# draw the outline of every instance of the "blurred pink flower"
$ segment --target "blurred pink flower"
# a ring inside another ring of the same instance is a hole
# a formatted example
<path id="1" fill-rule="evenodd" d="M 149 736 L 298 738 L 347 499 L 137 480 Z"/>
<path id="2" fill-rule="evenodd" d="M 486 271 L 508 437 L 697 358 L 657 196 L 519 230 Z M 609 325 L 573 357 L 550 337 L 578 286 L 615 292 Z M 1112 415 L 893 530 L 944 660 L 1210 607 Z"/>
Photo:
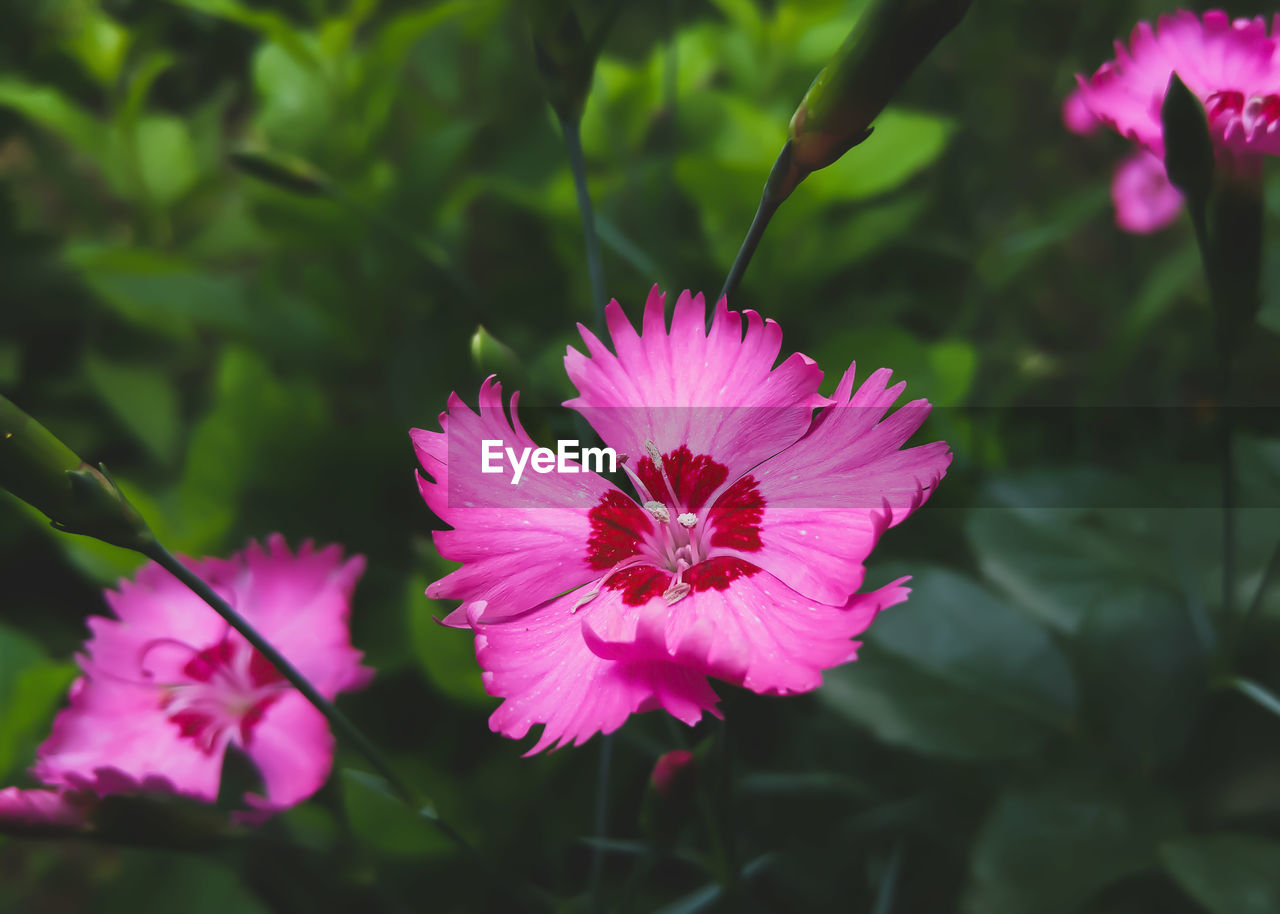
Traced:
<path id="1" fill-rule="evenodd" d="M 480 473 L 483 442 L 497 440 L 517 451 L 534 444 L 516 416 L 517 394 L 507 418 L 499 385 L 488 379 L 480 388 L 478 415 L 453 394 L 438 433 L 414 428 L 410 434 L 427 477 L 419 477 L 420 494 L 451 529 L 434 534 L 439 552 L 462 567 L 428 587 L 428 596 L 463 600 L 445 622 L 472 627 L 487 690 L 505 700 L 489 721 L 493 729 L 515 739 L 544 724 L 532 752 L 614 730 L 633 712 L 662 708 L 690 725 L 718 703 L 708 675 L 770 695 L 809 691 L 821 684 L 821 670 L 855 659 L 859 634 L 881 609 L 906 599 L 905 579 L 863 594 L 864 561 L 885 529 L 903 520 L 929 496 L 952 459 L 945 442 L 901 449 L 929 413 L 928 402 L 919 399 L 884 417 L 906 385 L 888 386 L 890 371 L 874 371 L 855 391 L 852 365 L 829 398 L 818 394 L 822 373 L 813 360 L 796 353 L 774 368 L 782 344 L 780 327 L 748 310 L 745 321 L 720 301 L 708 332 L 703 297 L 682 293 L 667 330 L 663 295 L 653 288 L 646 305 L 638 335 L 615 300 L 606 311 L 614 352 L 580 326 L 588 355 L 569 348 L 564 364 L 580 395 L 568 401 L 618 455 L 639 496 L 635 501 L 606 479 L 570 461 L 567 472 L 527 473 L 519 480 Z"/>
<path id="2" fill-rule="evenodd" d="M 105 596 L 117 618 L 90 617 L 91 636 L 79 661 L 83 674 L 72 686 L 70 706 L 57 716 L 51 737 L 41 746 L 31 774 L 50 787 L 103 795 L 144 789 L 172 792 L 211 802 L 217 798 L 224 754 L 231 745 L 243 751 L 259 770 L 266 797 L 247 795 L 246 802 L 263 814 L 278 811 L 310 797 L 328 778 L 335 746 L 325 718 L 215 612 L 160 566 L 149 564 Z M 344 561 L 336 544 L 316 551 L 308 541 L 294 556 L 280 535 L 273 535 L 264 549 L 255 542 L 229 559 L 186 560 L 186 564 L 219 593 L 292 662 L 326 698 L 365 685 L 373 673 L 360 665 L 361 654 L 350 645 L 348 619 L 351 594 L 365 564 L 361 556 Z M 30 802 L 56 811 L 53 800 L 34 796 Z"/>
<path id="3" fill-rule="evenodd" d="M 1169 182 L 1162 160 L 1140 148 L 1125 158 L 1117 168 L 1112 182 L 1111 189 L 1117 225 L 1125 231 L 1143 234 L 1155 232 L 1173 223 L 1181 213 L 1184 203 L 1183 194 Z"/>
<path id="4" fill-rule="evenodd" d="M 75 830 L 85 826 L 88 812 L 96 802 L 97 796 L 89 791 L 54 790 L 50 789 L 23 789 L 12 787 L 0 790 L 0 831 L 40 829 Z"/>
<path id="5" fill-rule="evenodd" d="M 1111 127 L 1149 152 L 1162 164 L 1164 151 L 1160 111 L 1171 75 L 1176 72 L 1189 89 L 1203 103 L 1221 166 L 1235 171 L 1257 173 L 1263 155 L 1280 155 L 1280 59 L 1277 55 L 1277 42 L 1263 17 L 1231 20 L 1223 11 L 1209 11 L 1200 16 L 1187 10 L 1161 16 L 1154 29 L 1144 21 L 1134 28 L 1127 48 L 1117 41 L 1116 58 L 1103 64 L 1091 78 L 1077 77 L 1079 86 L 1064 103 L 1063 116 L 1067 127 L 1078 133 L 1088 133 L 1098 122 Z M 1173 201 L 1178 192 L 1168 185 L 1167 177 L 1150 162 L 1133 157 L 1118 169 L 1111 188 L 1120 226 L 1134 232 L 1151 232 L 1171 223 L 1178 213 Z M 1277 31 L 1278 15 L 1271 31 Z"/>

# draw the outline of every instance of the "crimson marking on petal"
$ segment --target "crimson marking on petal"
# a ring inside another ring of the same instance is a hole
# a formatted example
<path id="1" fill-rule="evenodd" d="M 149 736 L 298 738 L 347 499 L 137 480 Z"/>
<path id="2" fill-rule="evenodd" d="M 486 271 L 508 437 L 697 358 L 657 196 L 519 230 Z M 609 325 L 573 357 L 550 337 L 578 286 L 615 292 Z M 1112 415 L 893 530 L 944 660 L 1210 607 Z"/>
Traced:
<path id="1" fill-rule="evenodd" d="M 690 584 L 693 592 L 711 589 L 722 591 L 727 589 L 733 580 L 753 575 L 759 571 L 758 567 L 738 558 L 721 556 L 712 558 L 692 567 L 685 572 L 683 578 L 686 583 Z"/>
<path id="2" fill-rule="evenodd" d="M 625 569 L 611 577 L 604 586 L 609 589 L 622 591 L 622 600 L 627 606 L 642 606 L 654 597 L 661 596 L 666 590 L 670 582 L 671 573 L 652 566 L 644 565 Z"/>
<path id="3" fill-rule="evenodd" d="M 705 455 L 694 456 L 685 444 L 661 458 L 676 495 L 685 510 L 696 513 L 728 476 L 728 468 Z M 666 488 L 659 471 L 651 458 L 645 456 L 638 464 L 637 473 L 644 484 L 656 499 L 665 500 Z"/>
<path id="4" fill-rule="evenodd" d="M 249 666 L 249 678 L 254 687 L 262 687 L 285 682 L 284 676 L 257 650 L 252 650 Z"/>
<path id="5" fill-rule="evenodd" d="M 213 750 L 208 742 L 200 738 L 204 733 L 215 724 L 211 714 L 189 709 L 176 712 L 169 717 L 170 721 L 177 725 L 183 737 L 191 738 L 207 755 Z"/>
<path id="6" fill-rule="evenodd" d="M 622 603 L 631 606 L 641 606 L 656 597 L 664 595 L 671 582 L 671 572 L 652 566 L 638 566 L 621 571 L 611 578 L 604 586 L 609 589 L 622 591 Z M 732 581 L 755 574 L 760 568 L 738 558 L 721 556 L 709 559 L 684 570 L 682 577 L 683 582 L 689 586 L 691 594 L 711 589 L 723 591 L 729 587 Z"/>
<path id="7" fill-rule="evenodd" d="M 608 570 L 623 560 L 639 553 L 639 543 L 654 530 L 650 516 L 631 499 L 618 490 L 612 490 L 604 494 L 599 503 L 589 511 L 590 533 L 587 545 L 588 564 L 595 570 Z"/>
<path id="8" fill-rule="evenodd" d="M 709 514 L 709 520 L 713 527 L 711 539 L 711 546 L 727 548 L 750 552 L 760 550 L 763 546 L 760 535 L 760 530 L 765 502 L 756 480 L 750 475 L 746 475 L 733 484 L 716 502 Z"/>
<path id="9" fill-rule="evenodd" d="M 257 703 L 246 712 L 239 725 L 242 745 L 247 748 L 252 740 L 253 731 L 263 718 L 267 710 L 272 706 L 279 696 L 275 695 L 269 695 Z"/>
<path id="10" fill-rule="evenodd" d="M 224 640 L 200 651 L 183 666 L 183 674 L 189 679 L 199 682 L 209 682 L 219 667 L 228 665 L 231 661 L 234 648 L 230 641 Z"/>

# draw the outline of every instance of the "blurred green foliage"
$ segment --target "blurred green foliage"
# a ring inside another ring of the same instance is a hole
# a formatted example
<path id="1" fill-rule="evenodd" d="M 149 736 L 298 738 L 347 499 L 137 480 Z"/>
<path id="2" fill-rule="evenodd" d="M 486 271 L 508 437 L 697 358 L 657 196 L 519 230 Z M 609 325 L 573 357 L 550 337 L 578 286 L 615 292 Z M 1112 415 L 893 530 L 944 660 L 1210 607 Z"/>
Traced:
<path id="1" fill-rule="evenodd" d="M 787 347 L 817 357 L 831 386 L 853 359 L 862 375 L 885 364 L 938 406 L 924 433 L 950 440 L 957 459 L 931 505 L 884 540 L 871 562 L 873 583 L 912 573 L 914 596 L 868 630 L 860 662 L 833 672 L 817 695 L 772 700 L 726 688 L 735 843 L 758 909 L 989 914 L 1262 914 L 1280 909 L 1280 720 L 1231 683 L 1279 692 L 1280 586 L 1242 623 L 1280 536 L 1280 429 L 1265 408 L 1241 416 L 1237 618 L 1223 617 L 1211 320 L 1188 224 L 1148 238 L 1118 233 L 1105 190 L 1123 140 L 1067 135 L 1058 113 L 1075 71 L 1092 71 L 1136 20 L 1163 11 L 1150 0 L 984 0 L 923 65 L 862 146 L 806 181 L 776 215 L 736 301 L 782 323 Z M 451 390 L 471 400 L 483 375 L 518 358 L 524 404 L 552 405 L 572 394 L 559 362 L 591 310 L 572 180 L 539 73 L 525 4 L 495 0 L 33 0 L 7 11 L 0 56 L 0 389 L 82 454 L 106 464 L 167 546 L 191 554 L 225 554 L 271 532 L 340 543 L 370 559 L 353 611 L 354 636 L 380 677 L 343 704 L 487 859 L 563 912 L 586 907 L 599 743 L 532 759 L 485 728 L 488 708 L 467 636 L 432 621 L 450 611 L 421 594 L 446 568 L 429 544 L 434 520 L 415 493 L 408 427 L 432 427 Z M 610 290 L 634 315 L 650 284 L 715 292 L 735 254 L 798 101 L 864 6 L 860 0 L 666 0 L 621 4 L 597 59 L 581 126 Z M 341 753 L 338 774 L 313 802 L 210 854 L 0 839 L 0 911 L 504 911 L 509 900 Z M 105 611 L 99 591 L 136 566 L 136 555 L 54 531 L 7 496 L 0 517 L 0 776 L 17 784 L 71 677 L 86 615 Z M 670 748 L 708 746 L 712 725 L 691 731 L 645 714 L 620 731 L 613 755 L 602 899 L 612 911 L 743 909 L 713 889 L 705 821 L 693 816 L 671 848 L 649 848 L 637 823 L 653 761 Z M 1244 342 L 1236 372 L 1242 405 L 1274 408 L 1280 324 L 1280 195 L 1271 192 L 1262 325 Z"/>

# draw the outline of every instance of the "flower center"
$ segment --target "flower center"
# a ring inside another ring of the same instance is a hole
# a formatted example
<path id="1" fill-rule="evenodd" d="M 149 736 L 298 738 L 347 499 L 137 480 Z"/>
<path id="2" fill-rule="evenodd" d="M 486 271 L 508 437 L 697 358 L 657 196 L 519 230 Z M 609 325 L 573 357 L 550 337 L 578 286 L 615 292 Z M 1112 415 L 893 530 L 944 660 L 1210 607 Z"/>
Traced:
<path id="1" fill-rule="evenodd" d="M 172 722 L 207 755 L 220 751 L 235 738 L 244 747 L 251 742 L 254 730 L 269 708 L 288 686 L 277 670 L 246 642 L 228 632 L 221 641 L 200 650 L 176 639 L 155 639 L 144 646 L 139 661 L 144 678 L 160 678 L 160 704 Z"/>
<path id="2" fill-rule="evenodd" d="M 1247 96 L 1239 90 L 1225 90 L 1211 94 L 1205 101 L 1206 112 L 1209 120 L 1222 128 L 1229 139 L 1234 126 L 1238 124 L 1247 140 L 1253 140 L 1261 134 L 1275 132 L 1280 125 L 1280 95 L 1272 94 Z"/>
<path id="3" fill-rule="evenodd" d="M 722 552 L 727 548 L 749 551 L 761 549 L 759 531 L 764 503 L 754 479 L 747 475 L 726 490 L 708 510 L 706 503 L 727 478 L 727 468 L 704 455 L 693 455 L 685 445 L 663 456 L 650 441 L 644 458 L 634 470 L 623 464 L 642 501 L 642 506 L 616 491 L 606 494 L 590 513 L 591 533 L 587 546 L 590 565 L 605 573 L 580 595 L 573 611 L 596 597 L 602 588 L 621 590 L 624 604 L 639 605 L 660 594 L 670 605 L 697 591 L 712 588 L 724 590 L 733 579 L 759 571 L 755 566 Z"/>

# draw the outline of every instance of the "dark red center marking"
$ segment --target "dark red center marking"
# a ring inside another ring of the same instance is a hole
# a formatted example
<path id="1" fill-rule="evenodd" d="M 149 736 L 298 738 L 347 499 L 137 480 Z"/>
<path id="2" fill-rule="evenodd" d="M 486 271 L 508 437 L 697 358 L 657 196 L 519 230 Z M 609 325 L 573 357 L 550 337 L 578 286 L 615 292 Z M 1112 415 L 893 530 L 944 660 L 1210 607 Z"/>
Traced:
<path id="1" fill-rule="evenodd" d="M 630 498 L 615 490 L 606 493 L 589 513 L 590 531 L 587 548 L 589 566 L 605 572 L 626 559 L 641 554 L 641 545 L 657 532 L 653 518 Z M 748 474 L 724 492 L 698 522 L 712 525 L 709 546 L 750 552 L 762 549 L 760 530 L 765 503 L 756 481 Z M 663 462 L 680 505 L 667 507 L 698 513 L 728 476 L 727 468 L 704 455 L 694 455 L 684 446 L 663 457 Z M 675 572 L 656 563 L 628 567 L 611 576 L 603 587 L 620 592 L 625 605 L 639 606 L 668 591 Z M 735 557 L 712 556 L 684 570 L 682 579 L 694 593 L 711 589 L 726 590 L 733 580 L 756 573 L 759 567 Z M 646 457 L 638 465 L 637 474 L 656 499 L 665 502 L 670 496 L 654 461 Z"/>
<path id="2" fill-rule="evenodd" d="M 285 682 L 284 678 L 262 655 L 247 644 L 238 644 L 228 639 L 224 640 L 195 654 L 183 667 L 183 674 L 189 681 L 188 687 L 208 686 L 208 696 L 200 702 L 206 707 L 184 707 L 169 715 L 169 719 L 178 726 L 182 736 L 189 738 L 208 751 L 214 751 L 216 741 L 211 731 L 226 726 L 227 719 L 235 712 L 229 708 L 223 715 L 208 706 L 223 700 L 231 701 L 242 700 L 246 694 Z M 243 745 L 248 746 L 257 725 L 279 696 L 279 692 L 267 692 L 239 715 L 238 727 Z M 235 665 L 236 655 L 245 649 L 250 652 L 246 682 Z M 167 707 L 177 696 L 172 693 L 164 702 Z"/>
<path id="3" fill-rule="evenodd" d="M 674 506 L 680 511 L 698 512 L 710 496 L 727 478 L 728 468 L 705 455 L 694 455 L 683 445 L 663 457 L 663 463 L 680 505 Z M 666 502 L 669 496 L 661 474 L 652 460 L 646 456 L 640 461 L 636 471 L 641 480 L 656 500 Z"/>

